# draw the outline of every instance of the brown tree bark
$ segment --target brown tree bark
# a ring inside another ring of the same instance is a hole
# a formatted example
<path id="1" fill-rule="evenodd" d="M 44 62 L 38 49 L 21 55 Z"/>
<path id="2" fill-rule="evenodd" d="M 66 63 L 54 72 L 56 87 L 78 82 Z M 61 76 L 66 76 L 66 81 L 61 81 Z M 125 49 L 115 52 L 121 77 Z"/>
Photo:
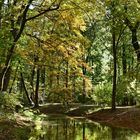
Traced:
<path id="1" fill-rule="evenodd" d="M 44 67 L 42 67 L 41 74 L 41 79 L 42 89 L 41 93 L 42 91 L 42 103 L 44 103 L 44 101 L 46 93 L 46 68 Z"/>
<path id="2" fill-rule="evenodd" d="M 37 75 L 36 84 L 35 97 L 35 107 L 38 107 L 39 105 L 38 98 L 39 88 L 39 84 L 40 74 L 40 70 L 38 66 L 37 71 Z"/>
<path id="3" fill-rule="evenodd" d="M 58 68 L 57 77 L 57 85 L 59 88 L 60 84 L 60 65 L 59 63 L 57 70 Z"/>
<path id="4" fill-rule="evenodd" d="M 66 76 L 65 83 L 65 87 L 68 88 L 69 78 L 69 62 L 67 60 L 66 65 Z"/>
<path id="5" fill-rule="evenodd" d="M 123 70 L 122 68 L 123 74 L 124 79 L 126 76 L 127 71 L 127 67 L 126 54 L 126 50 L 125 46 L 123 46 L 122 51 L 122 64 Z M 128 104 L 128 95 L 126 93 L 127 89 L 127 85 L 125 83 L 123 88 L 124 88 L 123 92 L 124 90 L 124 95 L 122 103 L 122 105 L 127 106 Z"/>
<path id="6" fill-rule="evenodd" d="M 129 28 L 131 32 L 132 36 L 132 44 L 134 49 L 137 56 L 137 62 L 140 63 L 140 46 L 138 42 L 137 33 L 140 23 L 138 20 L 135 24 L 135 25 L 132 24 L 128 18 L 126 18 L 125 21 L 125 23 Z"/>
<path id="7" fill-rule="evenodd" d="M 117 76 L 117 49 L 116 45 L 117 47 L 116 43 L 116 39 L 115 26 L 115 15 L 114 17 L 115 7 L 114 2 L 112 2 L 112 16 L 113 14 L 112 21 L 112 45 L 113 59 L 113 78 L 112 93 L 112 110 L 113 112 L 116 108 L 116 90 Z"/>
<path id="8" fill-rule="evenodd" d="M 2 21 L 2 16 L 1 12 L 2 14 L 2 9 L 4 2 L 4 0 L 1 0 L 0 3 L 0 30 L 2 25 L 1 19 Z"/>
<path id="9" fill-rule="evenodd" d="M 35 67 L 34 65 L 31 72 L 31 76 L 30 83 L 33 90 L 34 92 L 34 81 L 35 71 Z"/>
<path id="10" fill-rule="evenodd" d="M 127 72 L 127 66 L 126 55 L 126 51 L 125 46 L 123 46 L 122 51 L 122 59 L 123 73 L 124 77 L 125 76 Z"/>
<path id="11" fill-rule="evenodd" d="M 83 95 L 82 101 L 83 105 L 85 103 L 86 91 L 86 83 L 85 76 L 87 71 L 85 67 L 83 66 L 82 70 L 83 68 L 82 72 L 83 70 L 83 90 L 82 97 Z"/>
<path id="12" fill-rule="evenodd" d="M 73 96 L 75 96 L 76 90 L 76 72 L 74 68 L 73 75 L 72 82 L 73 80 L 72 84 L 73 82 L 72 86 L 73 84 Z"/>
<path id="13" fill-rule="evenodd" d="M 8 86 L 10 79 L 11 71 L 11 67 L 7 67 L 3 69 L 2 68 L 2 73 L 0 73 L 0 91 L 7 91 Z"/>
<path id="14" fill-rule="evenodd" d="M 21 72 L 20 76 L 21 74 L 21 80 L 23 87 L 24 90 L 29 103 L 29 105 L 32 105 L 33 102 L 32 101 L 30 98 L 27 90 L 26 87 L 24 80 L 23 74 Z"/>
<path id="15" fill-rule="evenodd" d="M 114 67 L 113 74 L 113 83 L 112 96 L 112 110 L 115 110 L 116 108 L 116 88 L 117 78 L 116 80 L 117 74 L 117 55 L 115 41 L 115 32 L 113 31 L 112 35 L 112 39 L 113 43 L 112 41 L 113 45 L 113 63 Z"/>
<path id="16" fill-rule="evenodd" d="M 14 78 L 12 82 L 11 88 L 9 89 L 9 93 L 11 93 L 16 79 L 17 77 L 18 66 L 17 66 L 15 71 Z"/>

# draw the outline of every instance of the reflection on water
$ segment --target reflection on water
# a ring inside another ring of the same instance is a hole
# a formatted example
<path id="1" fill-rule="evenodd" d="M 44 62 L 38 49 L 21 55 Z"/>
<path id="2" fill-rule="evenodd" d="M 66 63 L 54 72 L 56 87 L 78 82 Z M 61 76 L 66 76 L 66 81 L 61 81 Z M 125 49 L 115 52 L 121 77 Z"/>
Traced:
<path id="1" fill-rule="evenodd" d="M 32 128 L 31 132 L 29 135 L 29 140 L 140 140 L 140 134 L 137 133 L 130 130 L 125 129 L 113 128 L 103 125 L 97 124 L 99 123 L 94 123 L 90 121 L 83 119 L 78 119 L 63 117 L 49 116 L 51 117 L 44 118 L 44 120 L 40 124 L 38 123 L 36 127 Z"/>

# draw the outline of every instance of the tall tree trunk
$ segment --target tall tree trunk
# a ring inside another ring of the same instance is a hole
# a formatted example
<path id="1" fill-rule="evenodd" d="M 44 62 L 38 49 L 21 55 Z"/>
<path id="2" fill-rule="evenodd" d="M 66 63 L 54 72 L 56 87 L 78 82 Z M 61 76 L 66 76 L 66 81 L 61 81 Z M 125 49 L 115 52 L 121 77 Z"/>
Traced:
<path id="1" fill-rule="evenodd" d="M 15 72 L 13 81 L 10 89 L 9 88 L 9 93 L 13 92 L 12 91 L 13 86 L 17 77 L 18 66 L 17 65 Z"/>
<path id="2" fill-rule="evenodd" d="M 112 96 L 112 110 L 115 110 L 116 108 L 116 83 L 117 77 L 116 79 L 117 75 L 117 58 L 116 51 L 115 38 L 115 33 L 112 34 L 113 44 L 113 63 L 114 67 L 113 72 L 113 83 Z"/>
<path id="3" fill-rule="evenodd" d="M 42 88 L 45 88 L 45 76 L 46 78 L 45 73 L 45 67 L 43 67 L 41 71 L 41 76 Z"/>
<path id="4" fill-rule="evenodd" d="M 123 70 L 123 74 L 125 77 L 127 72 L 127 68 L 126 55 L 126 50 L 125 46 L 123 46 L 122 51 L 122 62 Z"/>
<path id="5" fill-rule="evenodd" d="M 130 21 L 126 16 L 125 21 L 125 23 L 129 28 L 132 34 L 132 44 L 134 49 L 137 56 L 137 61 L 136 74 L 136 78 L 135 76 L 136 80 L 136 83 L 135 88 L 137 92 L 137 83 L 139 82 L 138 79 L 139 70 L 140 60 L 140 46 L 138 41 L 137 34 L 140 24 L 139 19 L 135 24 L 130 22 Z M 124 8 L 127 13 L 127 5 L 125 5 Z"/>
<path id="6" fill-rule="evenodd" d="M 86 88 L 86 79 L 87 69 L 83 64 L 82 68 L 83 76 L 83 91 L 82 96 L 83 96 L 82 101 L 83 105 L 86 101 L 85 98 L 86 100 L 86 93 L 87 95 Z M 85 55 L 83 55 L 83 61 L 87 64 L 89 62 L 90 50 L 92 48 L 90 48 L 89 47 L 87 56 Z"/>
<path id="7" fill-rule="evenodd" d="M 83 96 L 82 103 L 84 104 L 85 103 L 86 91 L 86 82 L 84 77 L 83 79 Z"/>
<path id="8" fill-rule="evenodd" d="M 46 80 L 46 70 L 44 66 L 41 71 L 41 75 L 42 89 L 42 94 L 41 99 L 42 97 L 42 103 L 44 103 L 45 96 L 46 88 L 46 82 L 45 84 Z"/>
<path id="9" fill-rule="evenodd" d="M 92 73 L 92 94 L 94 91 L 94 73 Z M 94 64 L 93 59 L 92 57 L 91 63 L 92 63 L 91 65 L 93 68 Z"/>
<path id="10" fill-rule="evenodd" d="M 35 97 L 35 107 L 38 107 L 39 105 L 38 98 L 39 88 L 39 84 L 40 74 L 40 70 L 38 66 L 37 69 L 37 75 L 36 84 Z"/>
<path id="11" fill-rule="evenodd" d="M 83 139 L 81 140 L 86 140 L 86 131 L 85 133 L 86 129 L 86 125 L 84 121 L 83 123 L 82 130 L 82 135 Z"/>
<path id="12" fill-rule="evenodd" d="M 116 128 L 115 130 L 112 126 L 111 133 L 111 140 L 117 140 L 116 135 Z"/>
<path id="13" fill-rule="evenodd" d="M 3 69 L 2 72 L 1 74 L 0 72 L 0 90 L 3 91 L 7 91 L 8 86 L 9 84 L 11 73 L 11 67 L 7 67 Z"/>
<path id="14" fill-rule="evenodd" d="M 6 58 L 5 66 L 3 68 L 1 73 L 0 74 L 0 90 L 3 91 L 7 91 L 8 86 L 11 74 L 11 70 L 10 61 L 14 51 L 15 46 L 14 43 L 8 52 L 8 54 Z"/>
<path id="15" fill-rule="evenodd" d="M 25 93 L 29 103 L 29 105 L 32 105 L 33 103 L 29 96 L 28 92 L 25 85 L 23 74 L 21 72 L 20 76 L 21 74 L 21 80 Z"/>
<path id="16" fill-rule="evenodd" d="M 2 26 L 2 12 L 3 14 L 2 10 L 4 2 L 4 0 L 1 0 L 0 3 L 0 30 Z"/>
<path id="17" fill-rule="evenodd" d="M 30 83 L 33 90 L 34 92 L 34 82 L 35 70 L 35 66 L 33 66 L 31 73 Z"/>
<path id="18" fill-rule="evenodd" d="M 58 66 L 57 70 L 58 68 L 57 73 L 57 85 L 59 88 L 60 82 L 60 65 L 58 65 Z"/>
<path id="19" fill-rule="evenodd" d="M 136 23 L 135 27 L 131 28 L 130 27 L 132 34 L 132 43 L 134 48 L 137 55 L 137 59 L 136 74 L 136 78 L 135 76 L 136 80 L 135 86 L 136 94 L 137 94 L 139 80 L 138 76 L 139 78 L 139 73 L 140 59 L 140 47 L 137 37 L 137 31 L 140 24 L 139 22 L 137 23 Z M 133 98 L 132 96 L 131 98 Z"/>
<path id="20" fill-rule="evenodd" d="M 66 65 L 66 77 L 65 81 L 66 79 L 65 83 L 65 87 L 68 88 L 69 76 L 69 69 L 68 71 L 69 67 L 69 62 L 67 60 Z"/>
<path id="21" fill-rule="evenodd" d="M 134 28 L 131 30 L 132 34 L 132 43 L 134 48 L 137 55 L 137 62 L 140 63 L 140 46 L 138 42 L 137 35 L 137 28 Z"/>
<path id="22" fill-rule="evenodd" d="M 49 79 L 48 77 L 49 81 L 49 88 L 52 89 L 53 85 L 53 70 L 52 66 L 49 66 L 49 71 L 50 75 L 49 73 Z"/>
<path id="23" fill-rule="evenodd" d="M 113 72 L 113 79 L 112 94 L 112 110 L 113 112 L 116 108 L 116 90 L 117 76 L 117 52 L 116 48 L 117 50 L 116 46 L 116 42 L 115 27 L 115 19 L 114 14 L 115 8 L 114 10 L 115 6 L 114 8 L 114 3 L 113 1 L 112 8 L 113 8 L 112 13 L 113 17 L 112 22 L 112 44 L 113 58 L 113 69 L 114 67 Z"/>
<path id="24" fill-rule="evenodd" d="M 76 90 L 76 73 L 75 69 L 74 69 L 72 81 L 74 82 L 72 82 L 73 84 L 73 96 L 75 96 Z"/>
<path id="25" fill-rule="evenodd" d="M 85 78 L 86 72 L 87 71 L 85 67 L 83 65 L 83 90 L 82 97 L 83 95 L 82 102 L 83 103 L 85 103 L 86 91 L 86 82 Z"/>
<path id="26" fill-rule="evenodd" d="M 140 47 L 137 36 L 137 33 L 140 23 L 138 20 L 135 24 L 135 25 L 132 24 L 128 18 L 126 18 L 125 21 L 125 23 L 129 28 L 132 34 L 132 44 L 134 49 L 137 56 L 137 62 L 140 63 Z"/>
<path id="27" fill-rule="evenodd" d="M 126 49 L 124 45 L 123 44 L 122 53 L 122 60 L 123 74 L 124 79 L 126 76 L 127 71 L 127 67 L 126 54 Z M 123 88 L 125 89 L 123 90 L 124 92 L 122 105 L 126 106 L 127 104 L 128 106 L 128 95 L 126 94 L 127 90 L 127 86 L 125 83 Z M 125 81 L 124 80 L 124 82 L 125 82 Z"/>
<path id="28" fill-rule="evenodd" d="M 23 87 L 21 75 L 20 76 L 19 80 L 18 78 L 19 84 L 18 86 L 21 96 L 23 92 Z"/>
<path id="29" fill-rule="evenodd" d="M 34 87 L 34 83 L 35 71 L 35 67 L 34 65 L 31 71 L 30 83 L 32 88 L 31 94 L 31 98 L 35 103 L 35 97 L 34 93 L 35 95 Z"/>
<path id="30" fill-rule="evenodd" d="M 65 77 L 65 86 L 64 84 L 65 88 L 68 88 L 69 80 L 69 63 L 67 59 L 66 64 L 65 75 L 64 79 Z M 64 106 L 67 102 L 68 104 L 67 97 L 67 92 L 65 92 L 64 95 Z"/>

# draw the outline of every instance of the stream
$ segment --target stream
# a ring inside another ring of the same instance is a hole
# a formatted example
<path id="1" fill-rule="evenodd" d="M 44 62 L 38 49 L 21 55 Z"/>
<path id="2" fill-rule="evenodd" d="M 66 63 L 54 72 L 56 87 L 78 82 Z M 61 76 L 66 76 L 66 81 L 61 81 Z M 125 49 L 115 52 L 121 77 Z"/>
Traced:
<path id="1" fill-rule="evenodd" d="M 54 116 L 48 116 L 43 118 L 43 121 L 42 121 L 35 126 L 31 128 L 31 132 L 29 133 L 28 138 L 30 140 L 140 140 L 140 133 L 138 133 L 134 131 L 128 129 L 116 128 L 111 127 L 101 124 L 88 120 L 84 118 L 75 118 L 64 116 L 58 116 L 52 115 Z"/>

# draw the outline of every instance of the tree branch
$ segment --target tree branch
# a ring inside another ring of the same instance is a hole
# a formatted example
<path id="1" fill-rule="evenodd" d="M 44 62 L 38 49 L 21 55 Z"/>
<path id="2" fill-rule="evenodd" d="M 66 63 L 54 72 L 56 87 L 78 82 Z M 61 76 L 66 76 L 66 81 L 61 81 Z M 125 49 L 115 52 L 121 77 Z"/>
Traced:
<path id="1" fill-rule="evenodd" d="M 125 23 L 130 29 L 132 31 L 134 27 L 132 25 L 129 19 L 126 17 L 125 19 Z"/>
<path id="2" fill-rule="evenodd" d="M 119 42 L 127 26 L 127 24 L 125 27 L 121 29 L 116 43 L 116 48 L 119 44 Z"/>
<path id="3" fill-rule="evenodd" d="M 23 10 L 23 14 L 21 24 L 20 29 L 18 33 L 15 38 L 14 42 L 18 42 L 17 41 L 20 37 L 24 29 L 26 23 L 26 19 L 27 13 L 31 4 L 33 0 L 29 0 L 27 6 L 26 5 L 24 12 Z"/>
<path id="4" fill-rule="evenodd" d="M 53 10 L 58 10 L 62 1 L 62 0 L 59 2 L 60 3 L 55 6 L 57 7 L 52 8 L 53 4 L 49 7 L 47 7 L 49 8 L 45 10 L 38 14 L 27 19 L 25 20 L 28 21 L 32 20 L 46 13 L 46 12 L 55 11 Z"/>

